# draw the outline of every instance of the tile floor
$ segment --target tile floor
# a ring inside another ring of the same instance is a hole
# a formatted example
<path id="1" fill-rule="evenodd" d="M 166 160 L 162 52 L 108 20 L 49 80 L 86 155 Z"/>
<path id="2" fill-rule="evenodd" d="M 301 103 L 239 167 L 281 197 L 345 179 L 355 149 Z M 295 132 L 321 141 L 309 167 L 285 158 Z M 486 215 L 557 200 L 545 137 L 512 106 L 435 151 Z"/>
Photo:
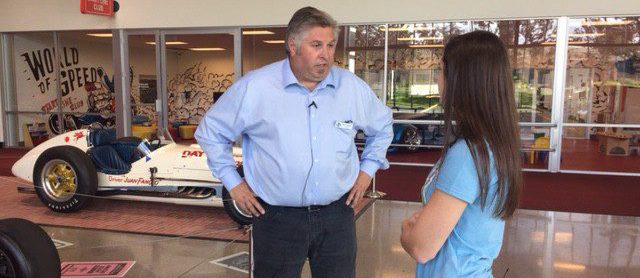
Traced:
<path id="1" fill-rule="evenodd" d="M 640 277 L 640 218 L 558 212 L 519 210 L 506 226 L 505 237 L 501 254 L 494 263 L 494 277 Z M 249 277 L 247 274 L 210 263 L 210 261 L 250 249 L 247 244 L 209 240 L 157 236 L 46 226 L 45 230 L 55 239 L 72 243 L 74 245 L 58 249 L 62 261 L 109 261 L 132 260 L 137 262 L 125 277 Z M 415 265 L 411 258 L 405 254 L 399 243 L 400 222 L 418 208 L 420 204 L 395 201 L 378 201 L 357 220 L 358 242 L 357 277 L 413 277 Z M 309 269 L 305 267 L 302 277 L 310 277 Z"/>

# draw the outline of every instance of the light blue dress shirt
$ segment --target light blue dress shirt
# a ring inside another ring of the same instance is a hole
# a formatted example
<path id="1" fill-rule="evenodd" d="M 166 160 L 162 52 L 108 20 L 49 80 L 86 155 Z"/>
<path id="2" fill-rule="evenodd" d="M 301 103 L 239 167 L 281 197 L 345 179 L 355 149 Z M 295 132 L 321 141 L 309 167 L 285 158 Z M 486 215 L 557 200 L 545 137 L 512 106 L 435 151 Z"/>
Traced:
<path id="1" fill-rule="evenodd" d="M 435 257 L 424 264 L 417 264 L 416 277 L 492 277 L 492 263 L 499 253 L 502 245 L 504 226 L 503 219 L 492 217 L 496 205 L 497 175 L 491 152 L 490 155 L 491 166 L 489 186 L 484 210 L 480 205 L 479 182 L 476 169 L 472 155 L 464 140 L 460 139 L 449 149 L 445 158 L 434 167 L 423 187 L 423 202 L 427 202 L 436 188 L 467 203 L 468 204 L 451 233 Z"/>
<path id="2" fill-rule="evenodd" d="M 311 91 L 298 82 L 290 67 L 289 60 L 285 59 L 249 73 L 233 84 L 208 111 L 197 129 L 195 136 L 208 158 L 208 164 L 214 175 L 220 179 L 229 191 L 243 181 L 236 169 L 231 150 L 233 142 L 242 135 L 243 163 L 245 179 L 256 195 L 271 205 L 292 206 L 325 205 L 337 200 L 352 188 L 360 169 L 372 177 L 378 169 L 386 169 L 390 166 L 384 155 L 393 138 L 391 110 L 380 101 L 365 82 L 350 72 L 334 66 L 326 77 Z M 357 130 L 364 130 L 366 142 L 360 161 L 354 141 Z"/>

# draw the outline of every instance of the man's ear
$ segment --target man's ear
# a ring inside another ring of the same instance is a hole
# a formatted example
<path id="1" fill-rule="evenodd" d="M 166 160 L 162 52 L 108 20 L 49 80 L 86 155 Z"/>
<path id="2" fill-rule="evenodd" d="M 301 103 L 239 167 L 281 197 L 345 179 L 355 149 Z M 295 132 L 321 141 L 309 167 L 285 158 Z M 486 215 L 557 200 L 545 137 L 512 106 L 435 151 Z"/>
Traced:
<path id="1" fill-rule="evenodd" d="M 288 47 L 290 55 L 293 56 L 296 54 L 296 49 L 294 40 L 291 38 L 289 38 L 287 42 Z"/>

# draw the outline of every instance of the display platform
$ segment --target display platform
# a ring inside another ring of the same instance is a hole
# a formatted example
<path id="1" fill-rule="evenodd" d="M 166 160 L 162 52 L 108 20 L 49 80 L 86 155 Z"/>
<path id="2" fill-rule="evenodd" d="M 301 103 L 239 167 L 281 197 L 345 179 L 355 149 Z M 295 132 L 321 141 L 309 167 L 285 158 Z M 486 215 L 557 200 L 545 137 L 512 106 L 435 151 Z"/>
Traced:
<path id="1" fill-rule="evenodd" d="M 47 225 L 125 232 L 195 238 L 248 242 L 248 234 L 226 215 L 224 208 L 190 206 L 148 202 L 116 200 L 110 199 L 94 199 L 92 203 L 81 210 L 73 213 L 57 213 L 50 210 L 42 204 L 36 194 L 19 193 L 16 187 L 30 184 L 18 178 L 10 176 L 0 176 L 0 202 L 3 208 L 0 212 L 0 218 L 17 217 L 27 219 L 38 224 Z M 355 207 L 356 217 L 360 216 L 375 200 L 365 198 Z"/>

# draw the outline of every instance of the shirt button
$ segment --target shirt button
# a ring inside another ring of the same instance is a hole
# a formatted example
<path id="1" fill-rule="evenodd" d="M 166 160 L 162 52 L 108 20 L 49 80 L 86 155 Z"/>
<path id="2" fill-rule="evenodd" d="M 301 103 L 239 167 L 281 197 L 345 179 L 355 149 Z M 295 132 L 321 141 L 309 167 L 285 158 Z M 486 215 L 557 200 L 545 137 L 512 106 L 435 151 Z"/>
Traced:
<path id="1" fill-rule="evenodd" d="M 313 136 L 312 139 L 315 140 L 317 139 L 316 136 Z"/>
<path id="2" fill-rule="evenodd" d="M 315 114 L 311 114 L 311 117 L 314 118 L 315 116 Z"/>
<path id="3" fill-rule="evenodd" d="M 317 185 L 319 185 L 319 182 L 314 183 Z"/>
<path id="4" fill-rule="evenodd" d="M 317 159 L 315 159 L 314 162 L 319 162 L 319 160 Z"/>

